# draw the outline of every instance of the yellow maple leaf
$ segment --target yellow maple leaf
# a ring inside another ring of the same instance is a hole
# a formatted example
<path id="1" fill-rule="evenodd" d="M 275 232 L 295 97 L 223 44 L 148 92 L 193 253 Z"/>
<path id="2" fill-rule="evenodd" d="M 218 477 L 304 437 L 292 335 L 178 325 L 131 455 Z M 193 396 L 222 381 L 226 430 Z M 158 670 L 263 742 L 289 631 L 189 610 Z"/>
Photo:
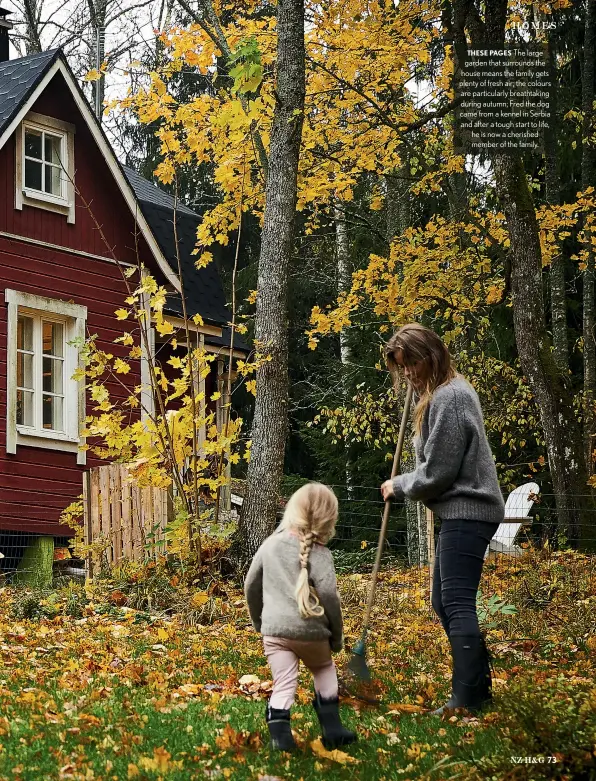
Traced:
<path id="1" fill-rule="evenodd" d="M 314 754 L 319 757 L 333 761 L 342 765 L 359 763 L 360 760 L 338 749 L 329 750 L 325 749 L 320 738 L 310 742 L 310 746 Z"/>
<path id="2" fill-rule="evenodd" d="M 114 363 L 114 370 L 118 373 L 126 374 L 130 372 L 130 366 L 121 359 L 117 358 Z"/>
<path id="3" fill-rule="evenodd" d="M 168 363 L 173 367 L 178 369 L 182 367 L 182 359 L 176 356 L 172 356 L 167 362 Z"/>
<path id="4" fill-rule="evenodd" d="M 191 603 L 193 607 L 200 607 L 208 601 L 209 597 L 207 593 L 208 592 L 200 591 L 195 593 L 191 599 Z"/>
<path id="5" fill-rule="evenodd" d="M 407 713 L 413 713 L 422 712 L 426 710 L 418 705 L 416 705 L 405 703 L 395 703 L 389 705 L 390 711 L 389 709 L 388 714 Z"/>
<path id="6" fill-rule="evenodd" d="M 125 333 L 124 335 L 114 339 L 114 343 L 123 343 L 123 344 L 128 346 L 133 344 L 134 342 L 132 335 L 129 333 Z"/>
<path id="7" fill-rule="evenodd" d="M 155 325 L 156 329 L 160 335 L 166 335 L 174 333 L 174 329 L 173 325 L 169 322 L 165 320 L 157 320 Z"/>

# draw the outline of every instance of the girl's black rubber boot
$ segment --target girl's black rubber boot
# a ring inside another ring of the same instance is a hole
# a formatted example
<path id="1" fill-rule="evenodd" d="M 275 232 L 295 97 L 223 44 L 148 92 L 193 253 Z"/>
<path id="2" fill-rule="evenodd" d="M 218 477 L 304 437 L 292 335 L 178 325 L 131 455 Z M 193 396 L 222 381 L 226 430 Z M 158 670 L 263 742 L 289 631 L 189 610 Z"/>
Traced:
<path id="1" fill-rule="evenodd" d="M 430 715 L 442 715 L 445 711 L 459 708 L 463 708 L 472 713 L 477 713 L 492 701 L 491 658 L 482 636 L 452 635 L 449 638 L 451 646 L 453 662 L 452 695 L 448 702 L 443 706 L 434 711 Z"/>
<path id="2" fill-rule="evenodd" d="M 313 701 L 313 705 L 318 717 L 322 732 L 322 742 L 325 748 L 328 750 L 347 745 L 357 741 L 357 734 L 343 727 L 339 713 L 339 697 L 324 699 L 317 692 Z"/>
<path id="3" fill-rule="evenodd" d="M 290 752 L 296 749 L 296 744 L 292 735 L 290 723 L 290 709 L 286 710 L 273 708 L 267 704 L 266 713 L 266 719 L 270 734 L 270 741 L 271 749 Z"/>

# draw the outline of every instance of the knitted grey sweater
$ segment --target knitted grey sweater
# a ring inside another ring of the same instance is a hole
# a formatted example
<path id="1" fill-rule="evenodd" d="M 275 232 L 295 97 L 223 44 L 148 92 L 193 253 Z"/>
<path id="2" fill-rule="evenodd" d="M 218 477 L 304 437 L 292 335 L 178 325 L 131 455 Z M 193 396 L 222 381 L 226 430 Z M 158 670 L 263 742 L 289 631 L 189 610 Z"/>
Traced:
<path id="1" fill-rule="evenodd" d="M 393 478 L 394 497 L 421 501 L 441 519 L 459 519 L 501 522 L 504 517 L 504 503 L 499 486 L 493 457 L 486 435 L 479 400 L 474 388 L 460 375 L 435 391 L 424 415 L 420 436 L 415 438 L 416 460 L 417 464 L 414 471 Z"/>
<path id="2" fill-rule="evenodd" d="M 324 616 L 303 618 L 300 614 L 294 594 L 300 570 L 300 545 L 298 537 L 286 530 L 281 530 L 268 537 L 257 551 L 246 577 L 244 589 L 250 615 L 254 628 L 263 635 L 302 640 L 330 640 L 332 651 L 340 651 L 343 645 L 343 626 L 340 600 L 338 592 L 332 554 L 326 546 L 315 544 L 311 549 L 308 566 L 310 583 L 314 588 L 324 610 Z"/>

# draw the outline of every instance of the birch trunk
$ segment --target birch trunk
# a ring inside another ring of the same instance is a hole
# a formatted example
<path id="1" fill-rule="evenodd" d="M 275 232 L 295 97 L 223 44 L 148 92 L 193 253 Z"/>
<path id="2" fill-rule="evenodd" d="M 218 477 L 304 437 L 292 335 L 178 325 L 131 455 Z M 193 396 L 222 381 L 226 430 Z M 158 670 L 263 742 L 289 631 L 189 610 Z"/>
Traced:
<path id="1" fill-rule="evenodd" d="M 401 168 L 392 175 L 386 178 L 387 186 L 387 237 L 390 242 L 404 232 L 411 222 L 410 197 L 408 180 L 409 172 L 409 165 L 406 157 Z M 408 562 L 410 566 L 421 566 L 425 563 L 426 555 L 426 528 L 423 509 L 421 504 L 406 498 L 404 503 L 406 520 L 406 542 Z M 406 435 L 400 467 L 402 472 L 412 471 L 415 467 L 415 459 L 412 439 L 413 423 L 413 411 L 412 409 L 409 429 Z"/>
<path id="2" fill-rule="evenodd" d="M 283 471 L 288 409 L 288 345 L 287 294 L 290 258 L 292 254 L 297 193 L 297 174 L 302 131 L 305 87 L 304 0 L 279 0 L 277 8 L 277 53 L 276 102 L 270 138 L 265 210 L 259 263 L 255 338 L 261 352 L 272 357 L 258 368 L 256 376 L 256 402 L 251 436 L 252 444 L 247 480 L 247 490 L 232 551 L 232 558 L 241 565 L 248 563 L 260 545 L 275 528 L 279 486 Z"/>
<path id="3" fill-rule="evenodd" d="M 336 201 L 334 205 L 335 240 L 336 246 L 337 294 L 348 292 L 351 287 L 351 275 L 348 232 L 345 213 L 345 206 Z M 339 335 L 340 357 L 341 362 L 342 402 L 345 407 L 348 403 L 350 396 L 350 365 L 352 361 L 352 355 L 346 331 L 342 330 Z M 353 474 L 352 470 L 349 444 L 346 440 L 344 449 L 345 461 L 345 481 L 348 502 L 354 499 L 353 484 Z"/>

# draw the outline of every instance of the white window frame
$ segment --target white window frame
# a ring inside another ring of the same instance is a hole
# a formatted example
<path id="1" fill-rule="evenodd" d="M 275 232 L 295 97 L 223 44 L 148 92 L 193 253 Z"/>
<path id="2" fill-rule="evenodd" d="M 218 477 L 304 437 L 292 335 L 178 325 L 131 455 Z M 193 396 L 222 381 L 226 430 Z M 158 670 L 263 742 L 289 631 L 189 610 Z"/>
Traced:
<path id="1" fill-rule="evenodd" d="M 75 126 L 69 123 L 39 114 L 35 112 L 29 112 L 21 124 L 16 134 L 15 199 L 15 208 L 21 211 L 24 205 L 40 208 L 66 215 L 68 223 L 75 223 L 74 161 L 74 140 Z M 61 173 L 61 197 L 52 194 L 25 187 L 25 134 L 28 129 L 61 137 L 61 143 L 60 157 L 64 169 Z"/>
<path id="2" fill-rule="evenodd" d="M 81 365 L 78 348 L 67 343 L 77 337 L 85 337 L 87 310 L 84 306 L 9 289 L 5 289 L 5 301 L 8 306 L 7 331 L 7 453 L 16 454 L 18 446 L 22 445 L 76 453 L 78 465 L 86 464 L 86 451 L 79 449 L 86 442 L 79 433 L 85 425 L 85 384 L 72 379 L 73 372 Z M 19 315 L 36 317 L 64 324 L 64 394 L 63 415 L 64 433 L 45 429 L 37 429 L 17 424 L 17 327 Z"/>

